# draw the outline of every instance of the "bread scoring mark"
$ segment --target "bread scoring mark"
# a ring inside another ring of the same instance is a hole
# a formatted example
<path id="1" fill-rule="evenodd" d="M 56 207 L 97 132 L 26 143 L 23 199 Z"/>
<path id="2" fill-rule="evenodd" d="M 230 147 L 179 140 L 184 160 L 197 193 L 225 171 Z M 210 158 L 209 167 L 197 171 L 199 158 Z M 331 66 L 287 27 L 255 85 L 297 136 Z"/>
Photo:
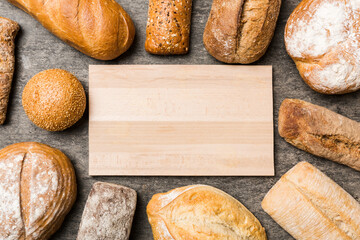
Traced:
<path id="1" fill-rule="evenodd" d="M 330 223 L 336 227 L 339 232 L 343 235 L 347 235 L 351 239 L 358 239 L 358 234 L 356 230 L 356 224 L 348 217 L 343 215 L 342 211 L 334 211 L 339 207 L 332 201 L 324 201 L 325 196 L 318 194 L 317 195 L 296 183 L 287 177 L 288 173 L 282 177 L 283 182 L 289 185 L 302 195 L 314 208 L 317 211 Z M 324 174 L 318 170 L 311 166 L 312 167 L 306 166 L 308 167 L 308 171 L 312 171 L 314 175 L 320 175 L 318 176 L 314 176 L 318 181 L 322 177 L 327 179 L 332 182 L 334 182 Z M 333 187 L 329 186 L 328 192 L 335 192 L 340 189 L 340 190 L 345 191 L 339 187 L 334 183 L 337 186 Z M 327 184 L 323 186 L 328 186 Z"/>

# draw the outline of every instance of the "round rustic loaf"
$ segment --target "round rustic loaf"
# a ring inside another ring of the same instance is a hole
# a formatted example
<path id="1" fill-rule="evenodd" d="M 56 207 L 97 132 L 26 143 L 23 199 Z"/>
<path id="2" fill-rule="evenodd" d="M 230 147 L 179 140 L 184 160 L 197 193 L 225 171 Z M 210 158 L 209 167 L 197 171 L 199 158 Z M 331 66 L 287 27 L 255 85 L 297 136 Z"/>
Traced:
<path id="1" fill-rule="evenodd" d="M 55 232 L 59 229 L 66 215 L 70 210 L 76 198 L 76 180 L 73 167 L 69 159 L 60 151 L 43 144 L 32 142 L 25 142 L 11 145 L 1 150 L 0 151 L 0 239 L 16 240 L 19 239 L 28 239 L 39 240 L 47 239 Z"/>
<path id="2" fill-rule="evenodd" d="M 294 11 L 291 15 L 287 23 L 285 31 L 285 42 L 287 51 L 294 61 L 304 81 L 313 89 L 318 92 L 326 94 L 341 94 L 355 91 L 360 88 L 360 6 L 359 0 L 303 0 Z"/>
<path id="3" fill-rule="evenodd" d="M 27 84 L 23 90 L 22 101 L 23 106 L 26 113 L 29 118 L 33 123 L 42 128 L 49 131 L 61 131 L 75 124 L 82 116 L 86 107 L 86 96 L 83 87 L 76 77 L 67 71 L 59 69 L 51 69 L 39 73 L 32 78 Z"/>

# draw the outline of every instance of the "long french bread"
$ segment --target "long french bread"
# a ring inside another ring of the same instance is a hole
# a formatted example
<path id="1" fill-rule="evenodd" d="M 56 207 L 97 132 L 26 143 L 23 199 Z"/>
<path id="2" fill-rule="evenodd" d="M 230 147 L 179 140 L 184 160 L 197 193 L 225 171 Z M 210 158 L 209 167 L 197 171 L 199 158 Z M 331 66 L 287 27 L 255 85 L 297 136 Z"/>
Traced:
<path id="1" fill-rule="evenodd" d="M 279 123 L 278 121 L 279 134 L 289 143 L 303 150 L 313 154 L 348 166 L 360 171 L 360 123 L 352 120 L 325 108 L 297 99 L 285 99 L 282 103 L 279 112 Z"/>
<path id="2" fill-rule="evenodd" d="M 11 87 L 12 80 L 14 72 L 15 64 L 15 38 L 20 28 L 18 23 L 6 18 L 0 17 L 0 125 L 4 123 L 6 118 L 7 109 Z"/>
<path id="3" fill-rule="evenodd" d="M 130 17 L 122 7 L 115 0 L 85 0 L 81 1 L 75 0 L 51 0 L 47 1 L 39 0 L 8 0 L 9 2 L 23 10 L 40 22 L 45 28 L 70 45 L 85 54 L 97 59 L 104 60 L 110 60 L 116 58 L 127 50 L 131 45 L 133 41 L 135 33 L 135 29 L 132 21 Z"/>

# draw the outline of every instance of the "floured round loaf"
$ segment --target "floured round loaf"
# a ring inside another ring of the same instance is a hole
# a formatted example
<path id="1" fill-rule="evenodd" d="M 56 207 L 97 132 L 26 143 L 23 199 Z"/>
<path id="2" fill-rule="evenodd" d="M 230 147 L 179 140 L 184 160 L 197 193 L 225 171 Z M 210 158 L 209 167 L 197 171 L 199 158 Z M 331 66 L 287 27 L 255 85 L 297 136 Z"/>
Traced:
<path id="1" fill-rule="evenodd" d="M 300 73 L 305 82 L 313 89 L 318 92 L 326 94 L 341 94 L 355 91 L 360 88 L 360 0 L 303 0 L 294 11 L 291 15 L 287 23 L 285 31 L 285 42 L 287 51 L 295 62 Z"/>
<path id="2" fill-rule="evenodd" d="M 174 189 L 166 193 L 157 194 L 153 196 L 147 207 L 147 212 L 155 240 L 174 240 L 197 239 L 215 240 L 230 239 L 267 240 L 265 230 L 253 214 L 244 206 L 238 201 L 229 195 L 222 191 L 213 187 L 204 185 L 193 185 Z"/>
<path id="3" fill-rule="evenodd" d="M 76 181 L 73 167 L 69 159 L 60 151 L 43 144 L 32 142 L 25 142 L 11 145 L 1 150 L 0 151 L 0 239 L 15 240 L 19 239 L 32 240 L 48 239 L 52 234 L 58 230 L 62 223 L 66 214 L 69 212 L 76 198 Z"/>

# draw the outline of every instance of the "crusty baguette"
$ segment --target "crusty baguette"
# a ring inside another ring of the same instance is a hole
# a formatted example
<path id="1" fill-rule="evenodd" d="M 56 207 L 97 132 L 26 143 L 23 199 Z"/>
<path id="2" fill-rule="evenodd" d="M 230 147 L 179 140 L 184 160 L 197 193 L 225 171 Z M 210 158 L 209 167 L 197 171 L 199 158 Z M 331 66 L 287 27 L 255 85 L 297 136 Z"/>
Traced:
<path id="1" fill-rule="evenodd" d="M 279 122 L 278 126 L 280 135 L 288 142 L 297 147 L 312 154 L 346 165 L 360 171 L 360 123 L 357 122 L 322 107 L 303 101 L 295 99 L 285 99 L 282 103 L 279 112 Z"/>
<path id="2" fill-rule="evenodd" d="M 85 54 L 94 58 L 102 60 L 110 60 L 116 58 L 127 50 L 131 45 L 133 41 L 135 33 L 135 29 L 132 21 L 130 17 L 122 7 L 115 0 L 85 0 L 81 1 L 77 0 L 7 0 L 11 3 L 28 13 L 42 24 L 45 28 L 70 45 Z"/>
<path id="3" fill-rule="evenodd" d="M 147 22 L 145 50 L 150 53 L 159 55 L 182 54 L 187 53 L 189 48 L 189 41 L 191 18 L 192 0 L 149 0 L 148 20 Z"/>
<path id="4" fill-rule="evenodd" d="M 96 240 L 98 239 L 125 240 L 129 239 L 133 218 L 135 212 L 137 197 L 135 190 L 115 184 L 100 182 L 96 182 L 93 186 L 86 203 L 81 222 L 78 235 L 76 240 Z"/>
<path id="5" fill-rule="evenodd" d="M 262 202 L 262 207 L 274 220 L 297 240 L 360 240 L 360 205 L 357 201 L 338 185 L 324 174 L 309 163 L 305 162 L 301 162 L 285 174 L 267 194 Z"/>
<path id="6" fill-rule="evenodd" d="M 272 39 L 276 25 L 277 20 L 280 10 L 281 0 L 213 0 L 211 11 L 204 31 L 203 40 L 205 47 L 211 55 L 220 61 L 228 63 L 241 63 L 245 64 L 254 62 L 264 55 Z"/>
<path id="7" fill-rule="evenodd" d="M 6 118 L 7 109 L 11 87 L 12 80 L 14 72 L 15 62 L 15 55 L 14 53 L 15 43 L 14 43 L 16 35 L 19 30 L 19 25 L 15 22 L 11 20 L 6 18 L 0 17 L 0 125 L 4 123 Z"/>
<path id="8" fill-rule="evenodd" d="M 75 175 L 73 167 L 69 159 L 60 151 L 43 144 L 32 142 L 25 142 L 11 145 L 6 147 L 0 151 L 0 239 L 15 240 L 46 240 L 59 229 L 66 215 L 70 210 L 75 201 L 77 192 Z"/>
<path id="9" fill-rule="evenodd" d="M 235 239 L 258 240 L 267 240 L 265 230 L 253 214 L 244 206 L 238 201 L 224 192 L 216 188 L 204 185 L 193 185 L 174 189 L 166 193 L 157 194 L 153 196 L 147 207 L 148 218 L 153 230 L 154 240 L 170 240 L 205 239 L 210 240 Z"/>

